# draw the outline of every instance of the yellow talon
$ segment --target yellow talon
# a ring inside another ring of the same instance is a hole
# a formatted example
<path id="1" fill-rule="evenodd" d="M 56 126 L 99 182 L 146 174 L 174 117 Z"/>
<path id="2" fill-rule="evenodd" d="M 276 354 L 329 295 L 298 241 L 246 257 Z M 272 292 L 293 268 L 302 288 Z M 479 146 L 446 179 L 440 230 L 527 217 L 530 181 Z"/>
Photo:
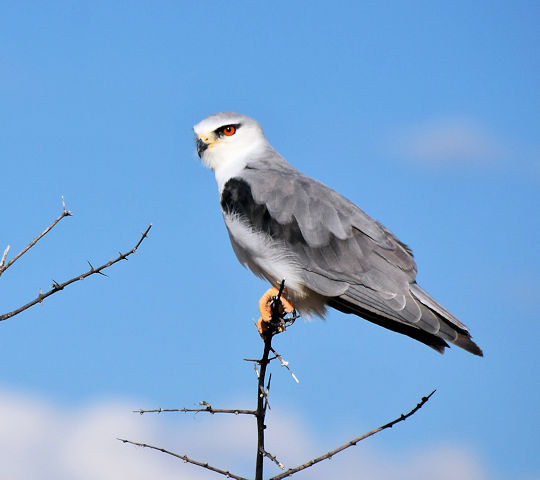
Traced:
<path id="1" fill-rule="evenodd" d="M 258 330 L 261 336 L 264 336 L 268 329 L 267 323 L 269 323 L 272 319 L 271 303 L 273 298 L 279 295 L 279 289 L 275 287 L 272 287 L 263 295 L 259 301 L 259 307 L 261 315 L 257 323 Z M 291 313 L 295 310 L 290 302 L 281 294 L 280 299 L 281 306 L 279 310 L 281 314 L 286 313 Z"/>

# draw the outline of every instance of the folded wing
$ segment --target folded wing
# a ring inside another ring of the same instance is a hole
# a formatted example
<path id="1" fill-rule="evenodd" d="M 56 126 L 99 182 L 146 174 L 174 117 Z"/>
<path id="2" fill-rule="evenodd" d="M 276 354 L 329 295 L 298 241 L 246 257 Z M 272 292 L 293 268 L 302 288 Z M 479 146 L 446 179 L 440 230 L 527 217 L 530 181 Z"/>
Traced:
<path id="1" fill-rule="evenodd" d="M 411 250 L 383 226 L 345 198 L 324 185 L 302 174 L 286 164 L 278 168 L 249 166 L 242 172 L 241 179 L 249 185 L 249 193 L 259 212 L 254 216 L 242 211 L 242 205 L 235 206 L 239 214 L 244 214 L 253 229 L 263 232 L 280 241 L 293 253 L 302 269 L 305 286 L 314 292 L 327 298 L 328 305 L 346 313 L 353 313 L 386 328 L 412 337 L 442 352 L 449 341 L 476 355 L 482 355 L 482 351 L 471 339 L 466 327 L 416 284 L 416 267 Z"/>

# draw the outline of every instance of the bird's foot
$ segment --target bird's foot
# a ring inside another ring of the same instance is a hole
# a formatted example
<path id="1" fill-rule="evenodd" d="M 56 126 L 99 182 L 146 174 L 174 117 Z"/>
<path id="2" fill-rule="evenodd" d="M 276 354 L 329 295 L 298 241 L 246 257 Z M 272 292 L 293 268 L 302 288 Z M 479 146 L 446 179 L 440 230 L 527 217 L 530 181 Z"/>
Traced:
<path id="1" fill-rule="evenodd" d="M 296 318 L 294 307 L 283 295 L 279 288 L 272 287 L 263 295 L 259 301 L 259 307 L 261 315 L 257 323 L 257 327 L 260 334 L 264 339 L 268 335 L 272 335 L 283 332 L 286 327 L 293 323 Z M 293 313 L 292 317 L 286 317 L 288 313 Z"/>

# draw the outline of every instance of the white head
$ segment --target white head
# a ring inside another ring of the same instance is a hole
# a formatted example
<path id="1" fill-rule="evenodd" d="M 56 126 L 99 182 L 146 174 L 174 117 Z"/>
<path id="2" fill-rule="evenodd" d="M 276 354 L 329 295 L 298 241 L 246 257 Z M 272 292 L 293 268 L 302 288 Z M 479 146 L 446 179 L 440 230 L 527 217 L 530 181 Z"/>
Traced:
<path id="1" fill-rule="evenodd" d="M 204 164 L 214 170 L 220 189 L 222 183 L 245 167 L 250 156 L 269 147 L 269 145 L 259 124 L 252 118 L 232 112 L 223 112 L 209 116 L 193 127 L 197 145 L 197 152 Z"/>

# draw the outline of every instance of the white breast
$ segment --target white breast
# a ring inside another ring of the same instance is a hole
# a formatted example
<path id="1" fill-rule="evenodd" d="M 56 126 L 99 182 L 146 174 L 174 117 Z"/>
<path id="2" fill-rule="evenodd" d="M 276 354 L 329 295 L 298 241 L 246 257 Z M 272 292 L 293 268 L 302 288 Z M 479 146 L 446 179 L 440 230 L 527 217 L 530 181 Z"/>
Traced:
<path id="1" fill-rule="evenodd" d="M 224 217 L 234 251 L 241 264 L 248 267 L 254 274 L 269 281 L 273 285 L 278 286 L 284 279 L 287 292 L 287 297 L 304 316 L 313 314 L 323 317 L 325 312 L 325 298 L 305 287 L 303 279 L 304 273 L 293 253 L 288 250 L 282 243 L 261 232 L 256 232 L 237 215 L 224 214 Z"/>

